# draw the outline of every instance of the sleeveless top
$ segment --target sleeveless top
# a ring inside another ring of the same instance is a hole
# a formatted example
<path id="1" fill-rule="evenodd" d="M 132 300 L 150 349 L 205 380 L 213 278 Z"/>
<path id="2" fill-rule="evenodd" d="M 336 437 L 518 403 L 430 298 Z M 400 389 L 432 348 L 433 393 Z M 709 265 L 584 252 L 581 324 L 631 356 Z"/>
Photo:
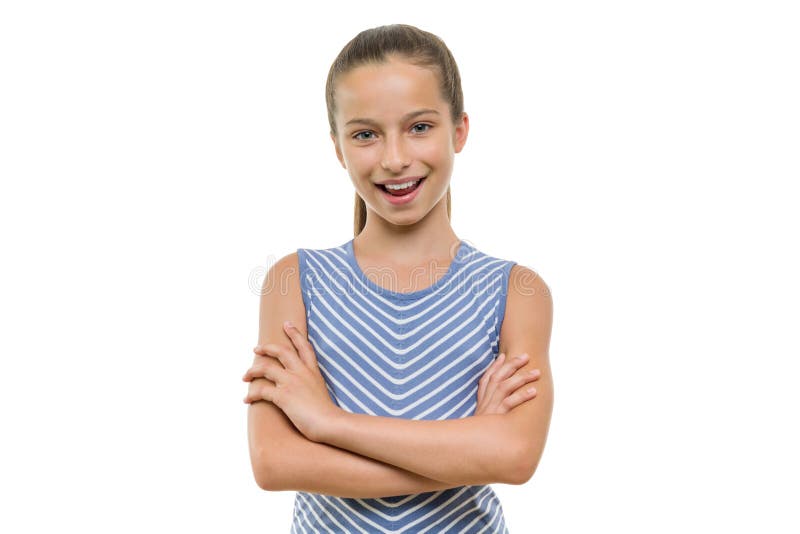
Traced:
<path id="1" fill-rule="evenodd" d="M 355 261 L 352 239 L 343 245 L 327 249 L 297 249 L 303 302 L 305 306 L 308 335 L 333 402 L 348 412 L 409 419 L 442 420 L 473 416 L 477 406 L 478 382 L 498 354 L 499 335 L 504 315 L 509 273 L 515 262 L 486 255 L 462 239 L 446 273 L 430 287 L 407 293 L 391 291 L 370 280 Z M 297 491 L 294 502 L 292 533 L 461 533 L 508 534 L 501 503 L 490 485 L 473 485 L 431 492 L 371 498 L 347 498 Z"/>

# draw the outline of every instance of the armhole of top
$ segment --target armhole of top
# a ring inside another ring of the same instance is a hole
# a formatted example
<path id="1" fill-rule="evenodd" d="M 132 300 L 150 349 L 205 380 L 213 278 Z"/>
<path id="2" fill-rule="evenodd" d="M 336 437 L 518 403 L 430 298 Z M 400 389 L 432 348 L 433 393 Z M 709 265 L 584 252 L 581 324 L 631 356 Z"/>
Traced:
<path id="1" fill-rule="evenodd" d="M 497 315 L 498 319 L 496 329 L 496 336 L 498 347 L 500 342 L 499 338 L 502 326 L 505 316 L 507 298 L 510 274 L 512 267 L 517 263 L 514 261 L 508 261 L 502 270 L 501 279 L 501 288 L 499 294 L 499 301 Z"/>
<path id="2" fill-rule="evenodd" d="M 307 254 L 305 250 L 298 248 L 297 251 L 301 294 L 305 310 L 306 320 L 306 328 L 309 329 L 308 323 L 309 323 L 311 311 L 311 286 L 309 278 L 310 276 L 310 271 L 308 267 Z"/>

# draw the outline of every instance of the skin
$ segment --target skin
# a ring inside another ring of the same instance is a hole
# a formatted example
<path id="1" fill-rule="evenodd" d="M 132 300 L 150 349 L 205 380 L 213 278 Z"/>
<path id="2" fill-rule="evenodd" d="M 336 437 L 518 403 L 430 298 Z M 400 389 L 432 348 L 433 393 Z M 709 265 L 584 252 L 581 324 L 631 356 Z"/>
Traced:
<path id="1" fill-rule="evenodd" d="M 341 410 L 331 401 L 312 346 L 305 335 L 287 320 L 284 325 L 286 334 L 294 345 L 294 349 L 278 344 L 266 344 L 255 347 L 256 361 L 241 379 L 246 382 L 251 382 L 256 378 L 262 377 L 268 379 L 267 383 L 255 384 L 244 398 L 244 402 L 248 403 L 260 400 L 268 400 L 278 405 L 304 435 L 314 441 L 322 441 L 331 422 L 341 415 Z M 527 373 L 514 373 L 529 361 L 527 353 L 506 361 L 505 353 L 501 352 L 479 381 L 476 415 L 503 414 L 523 402 L 535 396 L 535 391 L 517 391 L 522 385 L 539 379 L 540 373 L 537 369 Z"/>
<path id="2" fill-rule="evenodd" d="M 341 77 L 336 86 L 336 131 L 331 136 L 339 163 L 347 170 L 352 183 L 367 206 L 366 228 L 354 239 L 354 250 L 364 273 L 372 267 L 389 267 L 396 276 L 392 290 L 414 291 L 434 284 L 436 272 L 445 272 L 459 239 L 450 225 L 446 210 L 446 193 L 452 174 L 454 155 L 463 149 L 470 125 L 466 112 L 455 122 L 451 119 L 449 104 L 441 98 L 436 72 L 391 57 L 385 64 L 360 66 Z M 480 484 L 498 482 L 517 483 L 533 473 L 525 462 L 531 451 L 522 444 L 528 437 L 507 422 L 495 417 L 527 403 L 537 394 L 521 387 L 542 374 L 528 365 L 525 373 L 517 372 L 530 358 L 503 360 L 500 355 L 481 380 L 476 416 L 447 421 L 415 421 L 347 413 L 332 403 L 317 365 L 314 351 L 303 332 L 285 324 L 284 333 L 291 343 L 260 343 L 253 366 L 242 379 L 251 383 L 245 402 L 268 401 L 279 407 L 301 433 L 311 441 L 328 444 L 427 477 L 429 482 L 442 481 L 455 485 Z M 421 175 L 427 177 L 414 201 L 398 207 L 388 202 L 374 183 L 388 179 Z M 528 310 L 516 310 L 510 298 L 506 314 L 521 315 Z M 518 416 L 521 429 L 532 416 Z M 418 280 L 420 270 L 430 275 L 422 283 Z M 432 110 L 412 117 L 406 115 L 423 109 Z M 525 343 L 516 343 L 513 348 L 525 348 Z M 542 361 L 538 351 L 534 360 Z"/>
<path id="3" fill-rule="evenodd" d="M 243 381 L 259 376 L 268 379 L 268 383 L 257 388 L 245 398 L 245 402 L 264 399 L 280 407 L 298 430 L 310 440 L 347 449 L 433 479 L 457 485 L 476 485 L 496 482 L 515 483 L 517 463 L 513 456 L 502 453 L 508 447 L 507 424 L 492 414 L 502 414 L 535 395 L 527 392 L 510 393 L 527 382 L 538 379 L 539 374 L 520 374 L 507 378 L 512 371 L 527 362 L 526 354 L 503 366 L 501 358 L 490 367 L 481 379 L 479 401 L 487 411 L 467 418 L 438 421 L 409 420 L 349 413 L 334 405 L 328 393 L 312 346 L 304 335 L 288 321 L 283 325 L 296 350 L 277 344 L 266 344 L 257 348 L 268 355 L 244 375 Z"/>
<path id="4" fill-rule="evenodd" d="M 393 57 L 385 64 L 360 66 L 343 76 L 336 85 L 336 132 L 331 134 L 337 158 L 350 177 L 352 184 L 367 206 L 366 228 L 353 240 L 354 251 L 362 270 L 368 273 L 371 267 L 389 267 L 396 275 L 397 288 L 412 291 L 434 283 L 432 271 L 442 274 L 460 240 L 451 227 L 446 210 L 446 194 L 451 178 L 455 154 L 461 152 L 466 142 L 469 129 L 469 118 L 465 112 L 455 124 L 451 117 L 449 104 L 441 97 L 437 73 Z M 374 183 L 411 176 L 428 176 L 413 202 L 398 206 L 389 203 Z M 434 110 L 406 120 L 403 115 L 425 109 Z M 412 272 L 420 275 L 426 283 L 412 281 Z M 360 118 L 370 118 L 374 123 L 349 122 Z"/>

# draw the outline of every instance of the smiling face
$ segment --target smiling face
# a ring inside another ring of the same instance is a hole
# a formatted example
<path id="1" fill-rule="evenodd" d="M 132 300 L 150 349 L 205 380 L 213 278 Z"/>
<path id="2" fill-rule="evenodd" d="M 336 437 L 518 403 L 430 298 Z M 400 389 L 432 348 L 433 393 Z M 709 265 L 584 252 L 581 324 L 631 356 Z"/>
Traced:
<path id="1" fill-rule="evenodd" d="M 351 70 L 337 80 L 335 94 L 337 135 L 331 134 L 339 161 L 348 172 L 355 188 L 367 206 L 367 226 L 376 214 L 383 220 L 393 225 L 410 225 L 425 217 L 435 209 L 446 211 L 445 198 L 453 168 L 454 154 L 460 152 L 467 140 L 468 118 L 465 112 L 455 125 L 451 119 L 449 103 L 442 98 L 437 74 L 432 70 L 414 65 L 398 58 L 390 58 L 387 62 L 376 65 L 364 65 Z M 389 181 L 412 181 L 424 177 L 408 201 L 390 195 L 381 185 Z"/>

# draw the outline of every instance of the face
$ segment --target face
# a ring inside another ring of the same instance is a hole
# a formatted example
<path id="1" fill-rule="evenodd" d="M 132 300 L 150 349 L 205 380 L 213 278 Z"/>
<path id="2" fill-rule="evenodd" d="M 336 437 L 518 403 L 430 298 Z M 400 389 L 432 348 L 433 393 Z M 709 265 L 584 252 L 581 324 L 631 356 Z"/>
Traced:
<path id="1" fill-rule="evenodd" d="M 335 118 L 338 134 L 332 136 L 339 161 L 348 172 L 356 190 L 368 207 L 368 222 L 375 215 L 392 224 L 407 225 L 415 223 L 436 209 L 446 210 L 445 198 L 453 167 L 454 154 L 460 152 L 467 140 L 468 118 L 465 112 L 455 126 L 451 119 L 449 103 L 441 98 L 437 73 L 396 58 L 379 65 L 365 65 L 354 69 L 338 79 L 335 90 L 337 109 Z M 390 195 L 380 184 L 390 180 L 411 181 L 423 177 L 408 201 Z"/>

